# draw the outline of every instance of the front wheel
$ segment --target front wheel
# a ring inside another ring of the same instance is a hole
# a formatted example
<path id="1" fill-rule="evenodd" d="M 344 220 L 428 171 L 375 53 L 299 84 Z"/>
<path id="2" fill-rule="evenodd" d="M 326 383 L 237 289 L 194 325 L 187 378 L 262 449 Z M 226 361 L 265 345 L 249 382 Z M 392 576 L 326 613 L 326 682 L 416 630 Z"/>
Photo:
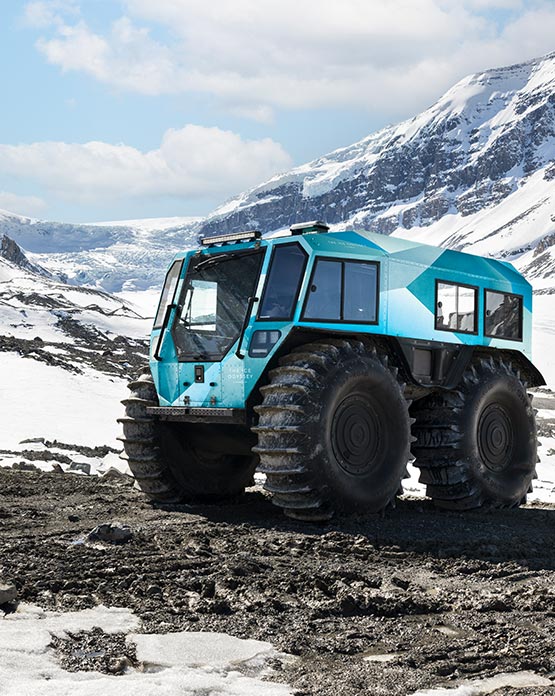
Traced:
<path id="1" fill-rule="evenodd" d="M 417 439 L 413 446 L 415 465 L 421 469 L 420 481 L 427 484 L 427 492 L 437 506 L 449 509 L 470 509 L 484 506 L 511 507 L 521 504 L 531 490 L 531 482 L 536 477 L 537 445 L 536 423 L 530 399 L 517 371 L 511 363 L 502 359 L 482 358 L 474 362 L 465 373 L 460 387 L 454 391 L 438 392 L 414 403 L 411 413 L 416 419 L 414 430 Z"/>
<path id="2" fill-rule="evenodd" d="M 205 438 L 206 442 L 200 445 L 182 423 L 172 422 L 163 423 L 147 414 L 147 407 L 158 405 L 157 393 L 150 373 L 146 372 L 129 384 L 130 396 L 124 400 L 125 414 L 119 421 L 123 426 L 123 457 L 127 461 L 140 489 L 152 500 L 163 502 L 179 502 L 192 499 L 217 500 L 238 495 L 251 483 L 258 459 L 250 454 L 226 454 L 217 447 L 217 438 Z"/>
<path id="3" fill-rule="evenodd" d="M 407 404 L 395 368 L 389 368 L 385 356 L 357 341 L 327 339 L 299 347 L 280 361 L 280 366 L 270 373 L 270 383 L 261 389 L 264 402 L 255 409 L 259 415 L 259 423 L 254 429 L 260 441 L 254 451 L 260 455 L 261 469 L 266 475 L 266 489 L 271 493 L 274 504 L 282 507 L 288 516 L 300 519 L 327 519 L 337 512 L 378 512 L 392 502 L 399 491 L 409 457 L 410 423 Z"/>

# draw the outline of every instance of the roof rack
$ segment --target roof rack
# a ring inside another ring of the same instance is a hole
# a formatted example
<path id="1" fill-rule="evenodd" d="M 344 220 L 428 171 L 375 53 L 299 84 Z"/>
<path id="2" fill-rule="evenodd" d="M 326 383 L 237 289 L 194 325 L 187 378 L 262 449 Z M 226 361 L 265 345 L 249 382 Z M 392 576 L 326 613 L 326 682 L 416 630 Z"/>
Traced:
<path id="1" fill-rule="evenodd" d="M 249 231 L 205 237 L 201 238 L 201 244 L 204 246 L 210 246 L 218 244 L 224 244 L 251 241 L 261 238 L 261 232 L 258 230 L 247 230 Z"/>
<path id="2" fill-rule="evenodd" d="M 290 227 L 290 231 L 292 235 L 300 235 L 310 233 L 324 233 L 329 231 L 329 226 L 325 222 L 319 221 L 311 221 L 309 222 L 304 222 L 295 224 Z"/>

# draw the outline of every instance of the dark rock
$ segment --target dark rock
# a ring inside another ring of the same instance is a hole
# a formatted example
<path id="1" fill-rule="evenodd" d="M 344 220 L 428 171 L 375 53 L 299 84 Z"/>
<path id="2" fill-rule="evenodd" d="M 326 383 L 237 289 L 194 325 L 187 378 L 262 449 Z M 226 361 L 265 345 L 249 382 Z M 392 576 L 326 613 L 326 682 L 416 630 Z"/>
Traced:
<path id="1" fill-rule="evenodd" d="M 91 466 L 89 463 L 79 462 L 72 462 L 69 467 L 69 471 L 80 471 L 90 476 L 91 470 Z"/>
<path id="2" fill-rule="evenodd" d="M 403 578 L 397 576 L 393 576 L 391 579 L 392 584 L 401 589 L 406 590 L 410 587 L 410 581 L 407 580 Z"/>
<path id="3" fill-rule="evenodd" d="M 17 597 L 17 589 L 13 583 L 7 583 L 0 580 L 0 606 L 13 603 Z"/>
<path id="4" fill-rule="evenodd" d="M 146 592 L 147 595 L 153 597 L 162 595 L 162 589 L 157 585 L 151 585 L 147 587 Z"/>
<path id="5" fill-rule="evenodd" d="M 12 469 L 18 471 L 41 471 L 38 467 L 29 462 L 21 461 L 19 462 L 14 462 L 12 465 Z"/>
<path id="6" fill-rule="evenodd" d="M 94 528 L 87 536 L 87 540 L 92 542 L 96 541 L 100 541 L 113 544 L 123 544 L 132 540 L 133 536 L 133 531 L 129 526 L 118 523 L 105 523 Z"/>

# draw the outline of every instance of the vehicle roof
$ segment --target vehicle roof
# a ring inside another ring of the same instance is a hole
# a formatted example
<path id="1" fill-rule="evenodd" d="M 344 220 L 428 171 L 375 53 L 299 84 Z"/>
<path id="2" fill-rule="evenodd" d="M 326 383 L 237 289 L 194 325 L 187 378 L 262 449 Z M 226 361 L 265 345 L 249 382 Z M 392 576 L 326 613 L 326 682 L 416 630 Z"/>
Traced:
<path id="1" fill-rule="evenodd" d="M 362 230 L 356 231 L 348 231 L 321 233 L 311 233 L 303 235 L 276 237 L 263 240 L 272 243 L 289 243 L 302 239 L 316 252 L 344 254 L 356 254 L 367 253 L 371 248 L 373 256 L 386 257 L 400 262 L 417 264 L 428 267 L 432 266 L 437 270 L 455 271 L 479 278 L 507 281 L 514 285 L 521 285 L 529 289 L 530 285 L 511 263 L 490 258 L 421 243 L 409 239 L 389 236 Z"/>
<path id="2" fill-rule="evenodd" d="M 404 264 L 414 264 L 428 268 L 436 273 L 444 271 L 448 274 L 456 273 L 468 276 L 470 283 L 472 278 L 488 281 L 495 281 L 497 285 L 510 286 L 515 290 L 529 294 L 532 286 L 516 269 L 511 263 L 499 260 L 421 243 L 410 239 L 395 237 L 363 230 L 347 230 L 322 233 L 290 234 L 286 232 L 262 238 L 258 240 L 241 241 L 228 245 L 216 245 L 203 247 L 201 252 L 211 254 L 245 250 L 251 248 L 255 245 L 264 247 L 301 242 L 315 252 L 333 256 L 350 255 L 354 256 L 367 255 L 386 258 Z M 191 251 L 177 254 L 175 258 L 181 258 L 195 252 Z M 505 291 L 511 291 L 506 286 Z"/>

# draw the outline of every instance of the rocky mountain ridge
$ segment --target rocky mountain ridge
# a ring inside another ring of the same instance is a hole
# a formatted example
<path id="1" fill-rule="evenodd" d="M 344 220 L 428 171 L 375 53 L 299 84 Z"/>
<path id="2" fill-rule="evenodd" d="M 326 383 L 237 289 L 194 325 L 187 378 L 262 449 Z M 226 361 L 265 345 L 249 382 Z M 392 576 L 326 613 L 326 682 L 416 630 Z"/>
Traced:
<path id="1" fill-rule="evenodd" d="M 257 222 L 265 230 L 287 227 L 298 219 L 321 217 L 324 210 L 328 223 L 352 222 L 365 229 L 389 234 L 401 227 L 408 230 L 418 225 L 430 225 L 449 213 L 457 212 L 464 216 L 498 203 L 515 190 L 520 180 L 543 168 L 546 181 L 555 180 L 555 57 L 555 53 L 528 63 L 490 70 L 464 78 L 425 112 L 396 126 L 388 127 L 351 146 L 343 148 L 264 183 L 223 206 L 205 221 L 200 231 L 232 232 Z"/>
<path id="2" fill-rule="evenodd" d="M 350 146 L 345 147 L 276 177 L 228 201 L 205 219 L 165 221 L 149 226 L 136 221 L 98 225 L 68 225 L 31 220 L 0 213 L 0 228 L 31 253 L 31 260 L 58 274 L 66 273 L 72 283 L 96 285 L 110 291 L 158 286 L 174 252 L 196 245 L 199 236 L 259 228 L 265 233 L 287 228 L 296 221 L 324 218 L 334 229 L 360 228 L 510 260 L 532 280 L 539 291 L 555 291 L 555 53 L 522 64 L 493 69 L 464 78 L 426 111 L 398 125 L 387 127 Z"/>
<path id="3" fill-rule="evenodd" d="M 555 105 L 555 53 L 526 63 L 487 71 L 464 78 L 425 112 L 403 123 L 382 130 L 349 147 L 343 148 L 273 179 L 228 202 L 205 220 L 198 230 L 200 234 L 226 233 L 257 227 L 265 231 L 284 228 L 299 220 L 323 218 L 336 229 L 351 227 L 412 238 L 459 249 L 509 258 L 533 277 L 545 278 L 552 273 L 551 249 L 555 240 Z"/>
<path id="4" fill-rule="evenodd" d="M 45 269 L 37 265 L 31 263 L 25 255 L 17 243 L 4 234 L 0 236 L 0 257 L 4 259 L 10 263 L 33 273 L 47 277 L 52 277 L 52 274 Z"/>

